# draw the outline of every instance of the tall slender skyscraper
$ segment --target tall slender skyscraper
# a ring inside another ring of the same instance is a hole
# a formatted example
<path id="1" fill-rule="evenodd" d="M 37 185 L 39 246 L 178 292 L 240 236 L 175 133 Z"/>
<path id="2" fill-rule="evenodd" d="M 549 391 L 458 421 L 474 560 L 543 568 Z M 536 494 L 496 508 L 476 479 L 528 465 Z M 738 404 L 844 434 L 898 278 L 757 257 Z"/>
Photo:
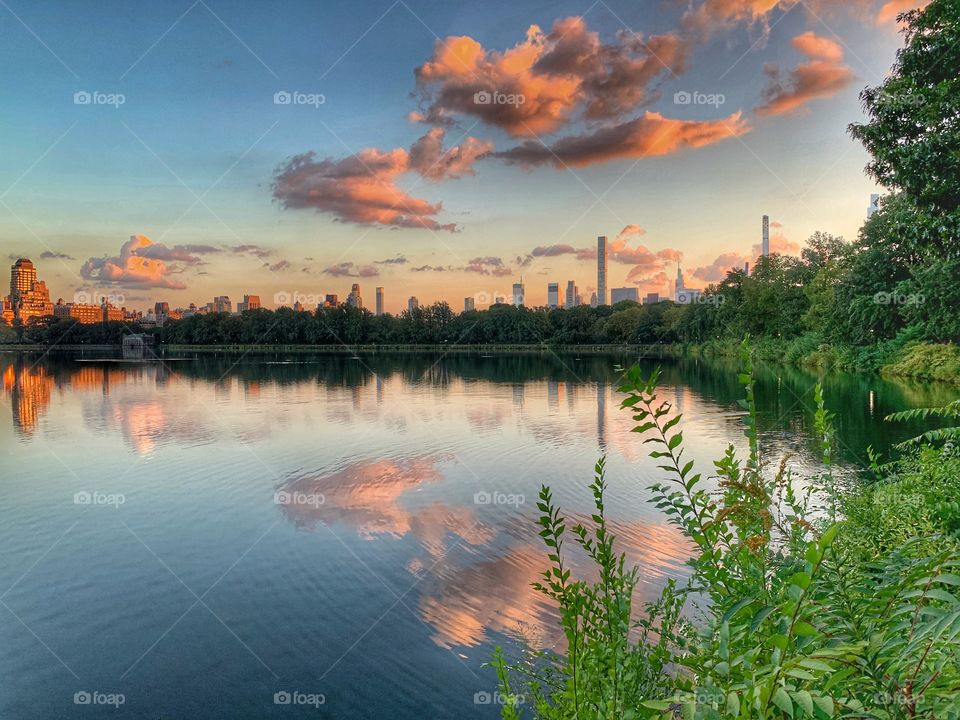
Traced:
<path id="1" fill-rule="evenodd" d="M 597 241 L 597 267 L 598 273 L 597 296 L 597 305 L 607 305 L 607 236 L 598 236 Z"/>
<path id="2" fill-rule="evenodd" d="M 361 298 L 360 285 L 357 283 L 353 283 L 351 291 L 347 298 L 347 305 L 358 309 L 363 308 L 362 297 Z"/>
<path id="3" fill-rule="evenodd" d="M 762 255 L 765 257 L 770 255 L 769 223 L 769 215 L 763 215 L 762 220 Z"/>
<path id="4" fill-rule="evenodd" d="M 555 309 L 560 306 L 559 283 L 548 283 L 548 295 L 547 304 L 548 308 Z"/>
<path id="5" fill-rule="evenodd" d="M 383 315 L 384 309 L 384 287 L 376 287 L 376 307 L 375 314 L 379 316 Z"/>
<path id="6" fill-rule="evenodd" d="M 522 282 L 522 276 L 521 281 L 513 284 L 513 293 L 512 304 L 517 307 L 521 307 L 524 306 L 524 286 Z"/>
<path id="7" fill-rule="evenodd" d="M 566 293 L 566 298 L 565 307 L 569 309 L 579 305 L 579 293 L 575 281 L 571 280 L 567 282 Z"/>

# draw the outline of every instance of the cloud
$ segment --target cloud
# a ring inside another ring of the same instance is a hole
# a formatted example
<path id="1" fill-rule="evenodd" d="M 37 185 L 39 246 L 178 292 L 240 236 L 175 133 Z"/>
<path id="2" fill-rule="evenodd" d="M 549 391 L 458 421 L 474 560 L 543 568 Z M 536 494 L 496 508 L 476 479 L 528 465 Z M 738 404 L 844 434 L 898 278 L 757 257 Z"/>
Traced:
<path id="1" fill-rule="evenodd" d="M 772 254 L 793 255 L 798 255 L 801 249 L 801 245 L 788 239 L 783 233 L 775 233 L 770 236 L 770 251 Z M 752 246 L 752 251 L 754 258 L 758 258 L 761 254 L 762 250 L 762 245 L 758 243 Z"/>
<path id="2" fill-rule="evenodd" d="M 549 147 L 539 141 L 529 140 L 516 147 L 494 154 L 510 163 L 530 167 L 551 163 L 559 170 L 569 166 L 580 167 L 621 159 L 635 159 L 666 155 L 688 148 L 698 148 L 749 132 L 750 128 L 739 112 L 723 119 L 702 121 L 665 118 L 661 113 L 647 112 L 640 117 L 617 125 L 604 127 L 591 133 L 564 137 Z"/>
<path id="3" fill-rule="evenodd" d="M 44 251 L 40 254 L 41 259 L 53 259 L 70 260 L 74 260 L 75 258 L 65 253 L 57 251 Z M 11 255 L 12 260 L 15 257 Z"/>
<path id="4" fill-rule="evenodd" d="M 454 179 L 475 174 L 472 167 L 475 161 L 488 155 L 495 148 L 491 141 L 481 141 L 473 137 L 466 138 L 464 142 L 445 151 L 443 149 L 444 130 L 440 128 L 432 128 L 411 146 L 409 153 L 409 168 L 429 180 L 437 182 L 447 179 Z"/>
<path id="5" fill-rule="evenodd" d="M 902 13 L 915 9 L 924 9 L 930 2 L 930 0 L 889 0 L 880 9 L 875 20 L 877 24 L 886 24 L 896 22 L 898 16 Z"/>
<path id="6" fill-rule="evenodd" d="M 383 260 L 377 261 L 373 261 L 377 264 L 382 264 L 395 265 L 406 264 L 409 262 L 407 258 L 401 255 L 392 258 L 388 258 Z"/>
<path id="7" fill-rule="evenodd" d="M 379 275 L 379 270 L 372 266 L 367 265 L 363 266 L 359 266 L 351 262 L 342 262 L 328 267 L 321 272 L 336 277 L 374 277 Z"/>
<path id="8" fill-rule="evenodd" d="M 437 266 L 423 265 L 418 267 L 412 267 L 411 270 L 413 272 L 443 272 L 451 269 L 443 266 Z"/>
<path id="9" fill-rule="evenodd" d="M 833 96 L 849 85 L 854 80 L 854 74 L 843 62 L 843 49 L 836 41 L 808 32 L 794 38 L 792 43 L 795 48 L 810 59 L 792 69 L 785 77 L 778 65 L 770 63 L 763 68 L 769 80 L 763 92 L 764 104 L 756 108 L 755 112 L 760 116 L 781 115 L 798 111 L 814 100 Z"/>
<path id="10" fill-rule="evenodd" d="M 533 249 L 530 254 L 534 257 L 553 257 L 570 254 L 576 255 L 577 259 L 583 260 L 596 258 L 596 248 L 592 247 L 576 248 L 568 244 L 555 244 L 548 246 L 539 246 Z"/>
<path id="11" fill-rule="evenodd" d="M 135 235 L 122 245 L 118 256 L 113 257 L 89 258 L 81 268 L 81 277 L 99 282 L 121 285 L 129 287 L 150 288 L 184 289 L 186 285 L 168 276 L 172 273 L 179 272 L 182 268 L 176 264 L 168 265 L 165 261 L 148 256 L 153 253 L 154 243 L 144 235 Z M 157 247 L 167 250 L 164 246 L 157 244 Z"/>
<path id="12" fill-rule="evenodd" d="M 476 273 L 484 275 L 490 275 L 498 277 L 507 276 L 513 274 L 512 269 L 505 264 L 501 258 L 490 256 L 485 257 L 478 257 L 471 259 L 463 269 L 466 272 Z"/>
<path id="13" fill-rule="evenodd" d="M 142 257 L 169 262 L 178 262 L 190 265 L 198 265 L 203 261 L 198 255 L 221 252 L 219 248 L 206 245 L 177 245 L 170 247 L 166 246 L 161 243 L 152 243 L 135 250 L 135 254 Z"/>
<path id="14" fill-rule="evenodd" d="M 660 78 L 681 73 L 685 69 L 689 49 L 687 41 L 675 34 L 655 35 L 645 39 L 629 31 L 620 31 L 612 43 L 602 43 L 597 33 L 589 30 L 581 16 L 557 20 L 548 34 L 535 25 L 529 27 L 524 40 L 504 51 L 488 50 L 470 36 L 449 37 L 436 41 L 432 57 L 414 71 L 423 110 L 412 115 L 413 119 L 441 126 L 450 125 L 458 114 L 472 116 L 515 137 L 532 137 L 557 131 L 573 119 L 607 120 L 620 118 L 649 100 L 652 85 Z"/>
<path id="15" fill-rule="evenodd" d="M 738 23 L 766 23 L 768 15 L 777 8 L 787 10 L 797 4 L 800 0 L 704 0 L 700 5 L 687 11 L 682 20 L 682 26 L 686 29 L 708 33 Z"/>
<path id="16" fill-rule="evenodd" d="M 442 209 L 442 203 L 432 203 L 413 196 L 397 187 L 396 180 L 406 172 L 415 172 L 433 181 L 458 177 L 470 173 L 472 163 L 492 149 L 492 144 L 468 138 L 462 144 L 447 151 L 442 150 L 443 130 L 434 128 L 414 144 L 409 152 L 401 147 L 386 152 L 375 148 L 367 148 L 344 158 L 319 160 L 313 151 L 292 157 L 275 171 L 273 196 L 286 209 L 312 209 L 333 215 L 339 221 L 399 228 L 422 228 L 435 231 L 457 231 L 456 225 L 439 223 L 435 217 Z"/>
<path id="17" fill-rule="evenodd" d="M 670 277 L 663 271 L 652 271 L 642 266 L 637 266 L 630 271 L 627 276 L 626 282 L 631 283 L 637 286 L 641 293 L 659 293 L 668 295 L 672 292 L 673 284 Z"/>
<path id="18" fill-rule="evenodd" d="M 240 254 L 249 254 L 259 258 L 264 258 L 270 256 L 273 252 L 272 250 L 253 244 L 241 244 L 243 245 L 231 246 L 229 248 L 233 253 Z"/>
<path id="19" fill-rule="evenodd" d="M 635 224 L 629 224 L 622 229 L 614 239 L 613 244 L 615 245 L 621 242 L 626 243 L 627 239 L 634 236 L 641 236 L 646 234 L 646 230 L 640 226 Z"/>
<path id="20" fill-rule="evenodd" d="M 729 270 L 742 268 L 750 259 L 741 254 L 733 252 L 728 252 L 720 255 L 709 265 L 698 267 L 691 271 L 692 275 L 708 283 L 714 283 L 722 281 L 726 276 Z"/>
<path id="21" fill-rule="evenodd" d="M 291 263 L 287 260 L 281 260 L 271 265 L 267 268 L 272 272 L 280 272 L 288 270 L 291 268 Z"/>

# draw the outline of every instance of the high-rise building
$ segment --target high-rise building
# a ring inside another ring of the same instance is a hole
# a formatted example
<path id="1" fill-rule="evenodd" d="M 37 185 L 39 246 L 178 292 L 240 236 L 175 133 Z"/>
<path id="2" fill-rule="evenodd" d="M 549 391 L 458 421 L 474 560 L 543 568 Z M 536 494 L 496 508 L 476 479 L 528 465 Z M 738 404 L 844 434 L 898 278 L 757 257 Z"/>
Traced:
<path id="1" fill-rule="evenodd" d="M 643 304 L 648 305 L 656 304 L 660 302 L 660 293 L 648 293 L 643 300 Z"/>
<path id="2" fill-rule="evenodd" d="M 515 306 L 520 307 L 524 306 L 524 287 L 521 277 L 521 282 L 513 284 L 512 293 L 512 304 Z"/>
<path id="3" fill-rule="evenodd" d="M 33 319 L 54 314 L 54 309 L 45 283 L 37 279 L 37 272 L 32 262 L 26 258 L 20 258 L 11 266 L 10 301 L 14 313 L 14 317 L 25 325 Z"/>
<path id="4" fill-rule="evenodd" d="M 763 214 L 762 221 L 762 255 L 765 257 L 770 256 L 769 222 L 769 216 Z"/>
<path id="5" fill-rule="evenodd" d="M 750 271 L 750 265 L 749 261 L 746 261 L 744 267 L 744 274 L 749 277 Z"/>
<path id="6" fill-rule="evenodd" d="M 408 300 L 408 312 L 412 313 L 415 309 L 419 308 L 419 301 L 415 296 L 411 296 Z"/>
<path id="7" fill-rule="evenodd" d="M 596 292 L 592 292 L 591 295 L 590 302 L 590 306 L 594 308 L 598 307 L 598 296 Z"/>
<path id="8" fill-rule="evenodd" d="M 579 304 L 580 299 L 577 287 L 575 281 L 571 280 L 567 282 L 565 308 L 572 308 Z"/>
<path id="9" fill-rule="evenodd" d="M 338 295 L 334 294 L 325 294 L 324 307 L 329 308 L 336 308 L 339 304 Z"/>
<path id="10" fill-rule="evenodd" d="M 238 303 L 237 311 L 242 313 L 243 312 L 251 310 L 257 310 L 261 308 L 261 303 L 258 295 L 250 295 L 244 294 L 242 303 Z"/>
<path id="11" fill-rule="evenodd" d="M 639 303 L 639 293 L 637 287 L 624 287 L 620 288 L 611 288 L 611 305 L 615 305 L 620 302 L 629 301 Z"/>
<path id="12" fill-rule="evenodd" d="M 475 297 L 465 297 L 464 300 L 464 312 L 470 312 L 475 310 Z"/>
<path id="13" fill-rule="evenodd" d="M 102 307 L 99 305 L 80 303 L 65 303 L 61 297 L 54 306 L 54 316 L 61 319 L 72 318 L 83 324 L 95 324 L 103 321 L 103 314 Z"/>
<path id="14" fill-rule="evenodd" d="M 607 305 L 607 236 L 598 236 L 597 241 L 597 269 L 598 273 L 597 296 L 597 305 Z"/>
<path id="15" fill-rule="evenodd" d="M 376 297 L 375 314 L 378 316 L 382 316 L 384 313 L 384 287 L 376 287 Z"/>
<path id="16" fill-rule="evenodd" d="M 560 306 L 559 283 L 548 283 L 547 304 L 548 308 L 555 309 Z"/>
<path id="17" fill-rule="evenodd" d="M 154 314 L 158 317 L 162 315 L 165 316 L 169 316 L 170 312 L 169 302 L 156 302 L 154 308 Z"/>
<path id="18" fill-rule="evenodd" d="M 358 309 L 363 308 L 362 298 L 360 292 L 360 286 L 358 283 L 354 283 L 350 292 L 347 298 L 346 304 L 351 307 L 358 308 Z"/>
<path id="19" fill-rule="evenodd" d="M 222 313 L 232 313 L 232 303 L 229 297 L 224 295 L 225 296 L 216 296 L 212 304 L 211 312 Z"/>
<path id="20" fill-rule="evenodd" d="M 501 294 L 495 294 L 494 297 L 494 302 L 493 304 L 497 305 L 506 303 L 506 297 Z"/>
<path id="21" fill-rule="evenodd" d="M 870 203 L 868 207 L 867 214 L 868 219 L 872 218 L 874 214 L 879 211 L 879 203 L 880 195 L 875 193 L 870 195 Z"/>
<path id="22" fill-rule="evenodd" d="M 109 303 L 106 298 L 102 298 L 101 307 L 101 317 L 103 323 L 117 321 L 121 322 L 125 320 L 125 312 L 123 308 L 118 308 Z"/>

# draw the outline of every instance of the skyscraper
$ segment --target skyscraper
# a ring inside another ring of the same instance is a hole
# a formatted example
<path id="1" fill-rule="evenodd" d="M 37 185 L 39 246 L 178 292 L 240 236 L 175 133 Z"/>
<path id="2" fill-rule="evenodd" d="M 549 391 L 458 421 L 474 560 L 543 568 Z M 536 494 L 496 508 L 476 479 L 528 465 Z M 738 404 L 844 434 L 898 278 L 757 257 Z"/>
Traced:
<path id="1" fill-rule="evenodd" d="M 607 305 L 607 236 L 598 236 L 597 241 L 597 269 L 598 273 L 597 296 L 597 305 Z"/>
<path id="2" fill-rule="evenodd" d="M 571 280 L 567 282 L 566 293 L 566 297 L 565 308 L 572 308 L 579 304 L 579 294 L 575 281 Z"/>
<path id="3" fill-rule="evenodd" d="M 521 282 L 513 284 L 512 303 L 515 306 L 520 307 L 524 306 L 524 287 L 521 277 Z"/>
<path id="4" fill-rule="evenodd" d="M 419 301 L 415 296 L 411 296 L 408 300 L 408 312 L 412 313 L 415 309 L 419 308 Z"/>
<path id="5" fill-rule="evenodd" d="M 218 313 L 232 313 L 232 303 L 229 297 L 224 295 L 224 296 L 215 296 L 213 303 L 212 311 Z"/>
<path id="6" fill-rule="evenodd" d="M 360 292 L 360 285 L 357 283 L 353 283 L 351 291 L 347 298 L 346 304 L 351 307 L 358 308 L 358 309 L 363 308 L 362 298 Z"/>
<path id="7" fill-rule="evenodd" d="M 548 283 L 547 305 L 549 309 L 554 309 L 558 308 L 560 304 L 559 293 L 559 283 Z"/>
<path id="8" fill-rule="evenodd" d="M 384 287 L 376 287 L 376 309 L 375 314 L 379 316 L 383 315 L 384 311 Z"/>
<path id="9" fill-rule="evenodd" d="M 15 318 L 25 324 L 32 319 L 54 314 L 53 306 L 45 283 L 37 279 L 37 272 L 32 262 L 26 258 L 19 258 L 11 268 L 10 299 Z"/>
<path id="10" fill-rule="evenodd" d="M 464 300 L 464 312 L 470 312 L 475 310 L 475 297 L 465 297 Z"/>
<path id="11" fill-rule="evenodd" d="M 867 211 L 867 217 L 868 219 L 872 218 L 875 213 L 879 211 L 879 203 L 880 195 L 875 193 L 870 195 L 870 204 Z"/>
<path id="12" fill-rule="evenodd" d="M 765 257 L 770 255 L 769 225 L 769 216 L 763 214 L 762 221 L 762 255 Z"/>
<path id="13" fill-rule="evenodd" d="M 239 303 L 237 308 L 238 312 L 243 312 L 251 310 L 256 310 L 261 308 L 261 303 L 258 295 L 251 295 L 245 294 L 243 297 L 243 301 Z"/>
<path id="14" fill-rule="evenodd" d="M 611 288 L 611 304 L 616 306 L 617 302 L 628 301 L 639 303 L 639 292 L 637 287 L 624 287 L 622 288 Z"/>

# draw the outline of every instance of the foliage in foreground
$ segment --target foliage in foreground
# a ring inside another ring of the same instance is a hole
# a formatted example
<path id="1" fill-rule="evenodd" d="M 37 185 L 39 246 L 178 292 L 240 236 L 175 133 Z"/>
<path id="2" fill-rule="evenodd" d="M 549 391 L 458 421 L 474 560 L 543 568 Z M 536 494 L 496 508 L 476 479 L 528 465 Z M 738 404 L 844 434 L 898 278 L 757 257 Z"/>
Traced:
<path id="1" fill-rule="evenodd" d="M 814 477 L 796 478 L 784 462 L 771 473 L 758 440 L 750 351 L 745 342 L 742 352 L 748 455 L 741 459 L 731 444 L 708 479 L 685 456 L 680 414 L 657 396 L 657 372 L 645 379 L 636 366 L 626 372 L 623 383 L 624 401 L 666 479 L 652 487 L 653 501 L 694 546 L 687 586 L 668 584 L 659 600 L 635 614 L 632 604 L 638 569 L 628 568 L 607 526 L 604 499 L 606 484 L 603 459 L 597 463 L 592 489 L 596 507 L 591 528 L 569 524 L 545 486 L 540 492 L 540 530 L 551 564 L 537 588 L 557 603 L 567 644 L 566 654 L 533 652 L 522 662 L 508 666 L 498 648 L 494 663 L 505 699 L 503 718 L 518 718 L 528 705 L 534 717 L 551 719 L 634 718 L 718 719 L 723 718 L 960 718 L 960 543 L 956 542 L 960 513 L 939 506 L 960 491 L 960 455 L 949 446 L 938 449 L 925 445 L 886 469 L 890 476 L 868 489 L 845 495 L 837 489 L 832 468 L 833 428 L 819 386 L 815 392 L 815 426 L 822 455 L 822 470 Z M 599 577 L 593 582 L 572 577 L 564 544 L 573 541 L 591 558 Z M 895 506 L 909 496 L 916 513 L 899 513 Z"/>

